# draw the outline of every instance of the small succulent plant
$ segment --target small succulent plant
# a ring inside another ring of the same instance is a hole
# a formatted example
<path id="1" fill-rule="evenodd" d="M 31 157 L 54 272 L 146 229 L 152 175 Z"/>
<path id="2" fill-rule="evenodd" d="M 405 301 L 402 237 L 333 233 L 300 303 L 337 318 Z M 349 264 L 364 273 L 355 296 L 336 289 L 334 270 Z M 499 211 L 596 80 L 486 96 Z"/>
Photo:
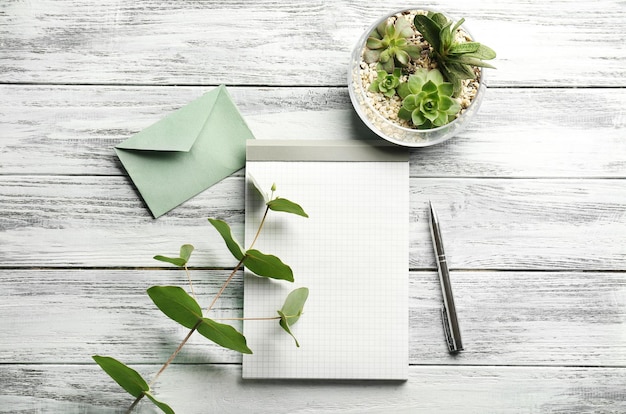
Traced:
<path id="1" fill-rule="evenodd" d="M 414 19 L 414 25 L 433 49 L 433 57 L 446 80 L 453 84 L 455 97 L 461 92 L 461 79 L 474 79 L 476 75 L 472 67 L 480 67 L 495 68 L 482 60 L 491 60 L 496 57 L 496 53 L 490 48 L 477 42 L 459 42 L 454 38 L 458 29 L 464 22 L 463 18 L 455 24 L 442 14 L 430 12 L 425 15 L 417 14 Z"/>
<path id="2" fill-rule="evenodd" d="M 364 60 L 368 63 L 379 62 L 379 68 L 392 74 L 397 64 L 402 67 L 407 66 L 411 59 L 417 59 L 421 53 L 421 47 L 415 44 L 410 43 L 407 39 L 414 35 L 414 31 L 409 21 L 404 18 L 399 18 L 393 23 L 385 21 L 378 25 L 370 34 L 366 42 L 366 48 L 364 52 Z"/>
<path id="3" fill-rule="evenodd" d="M 427 129 L 442 126 L 452 121 L 460 110 L 460 105 L 453 97 L 453 85 L 449 82 L 445 82 L 442 73 L 436 69 L 428 70 L 420 67 L 414 74 L 410 75 L 407 82 L 401 84 L 397 92 L 403 100 L 402 105 L 398 113 L 398 117 L 412 122 L 417 129 Z"/>
<path id="4" fill-rule="evenodd" d="M 400 68 L 395 68 L 392 74 L 388 74 L 385 70 L 381 70 L 377 71 L 377 78 L 371 84 L 369 89 L 373 92 L 379 92 L 384 94 L 385 96 L 390 97 L 394 96 L 396 93 L 396 89 L 400 84 L 400 80 L 402 73 Z"/>

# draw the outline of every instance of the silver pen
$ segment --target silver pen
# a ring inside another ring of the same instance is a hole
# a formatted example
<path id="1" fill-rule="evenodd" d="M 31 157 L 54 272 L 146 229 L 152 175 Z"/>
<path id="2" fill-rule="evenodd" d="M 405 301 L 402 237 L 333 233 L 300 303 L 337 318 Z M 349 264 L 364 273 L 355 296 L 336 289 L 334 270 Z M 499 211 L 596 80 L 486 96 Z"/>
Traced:
<path id="1" fill-rule="evenodd" d="M 436 259 L 442 292 L 443 298 L 442 319 L 449 351 L 454 353 L 463 350 L 463 346 L 450 280 L 449 270 L 447 264 L 438 218 L 431 201 L 430 203 L 430 218 L 429 222 Z"/>

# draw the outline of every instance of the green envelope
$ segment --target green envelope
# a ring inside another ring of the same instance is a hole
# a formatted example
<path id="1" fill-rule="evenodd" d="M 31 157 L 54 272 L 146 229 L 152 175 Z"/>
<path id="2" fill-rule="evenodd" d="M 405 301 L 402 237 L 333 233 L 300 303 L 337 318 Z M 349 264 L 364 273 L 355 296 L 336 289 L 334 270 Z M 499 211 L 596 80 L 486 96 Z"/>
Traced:
<path id="1" fill-rule="evenodd" d="M 115 147 L 117 155 L 154 217 L 159 217 L 185 201 L 191 198 L 244 166 L 246 141 L 254 138 L 223 84 L 161 120 L 141 131 Z"/>

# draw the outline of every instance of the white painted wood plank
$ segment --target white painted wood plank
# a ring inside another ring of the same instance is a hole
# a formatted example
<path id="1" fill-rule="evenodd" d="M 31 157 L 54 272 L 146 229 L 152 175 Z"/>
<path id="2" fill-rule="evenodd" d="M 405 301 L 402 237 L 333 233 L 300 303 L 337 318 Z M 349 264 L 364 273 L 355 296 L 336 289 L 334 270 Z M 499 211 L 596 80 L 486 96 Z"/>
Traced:
<path id="1" fill-rule="evenodd" d="M 622 105 L 626 100 L 626 90 L 584 89 L 490 89 L 477 117 L 465 132 L 445 143 L 412 151 L 411 175 L 423 177 L 493 177 L 625 177 L 626 170 L 626 113 Z M 113 146 L 189 102 L 211 88 L 115 87 L 0 86 L 0 122 L 3 126 L 0 138 L 0 174 L 103 175 L 125 174 L 113 151 Z M 362 138 L 380 139 L 367 130 L 354 113 L 344 88 L 230 88 L 234 100 L 259 138 L 321 138 L 325 139 Z"/>
<path id="2" fill-rule="evenodd" d="M 455 357 L 447 353 L 441 321 L 441 293 L 436 271 L 411 272 L 409 289 L 410 323 L 410 364 L 530 366 L 626 366 L 626 339 L 623 328 L 626 317 L 626 272 L 452 272 L 454 292 L 466 350 Z M 87 363 L 93 354 L 110 355 L 130 363 L 163 363 L 189 331 L 162 315 L 144 291 L 152 285 L 171 285 L 186 286 L 186 278 L 182 270 L 110 269 L 70 270 L 0 269 L 1 310 L 0 329 L 5 335 L 0 336 L 0 360 L 26 364 L 59 363 Z M 241 363 L 240 355 L 217 346 L 196 334 L 177 359 L 175 363 Z M 206 308 L 229 272 L 196 269 L 191 272 L 199 303 Z M 209 317 L 230 318 L 242 316 L 242 285 L 239 273 Z M 295 329 L 306 329 L 306 314 Z M 241 329 L 241 322 L 231 322 L 236 328 Z"/>
<path id="3" fill-rule="evenodd" d="M 156 385 L 157 396 L 169 404 L 179 413 L 233 413 L 252 412 L 260 414 L 290 413 L 309 414 L 331 413 L 354 414 L 464 413 L 473 414 L 579 413 L 610 414 L 626 412 L 625 381 L 622 368 L 549 368 L 412 366 L 408 382 L 328 382 L 242 381 L 240 367 L 229 365 L 188 365 L 170 367 Z M 0 381 L 9 385 L 0 396 L 0 412 L 23 413 L 62 412 L 67 414 L 124 412 L 133 399 L 94 365 L 89 366 L 57 365 L 4 365 L 0 371 Z M 161 412 L 147 402 L 141 402 L 136 413 L 154 413 Z M 146 376 L 159 368 L 154 366 L 133 366 Z"/>
<path id="4" fill-rule="evenodd" d="M 22 2 L 3 2 L 0 9 L 0 81 L 9 83 L 204 84 L 228 83 L 254 85 L 345 85 L 350 53 L 362 32 L 381 15 L 405 6 L 403 2 L 345 1 L 317 2 L 262 0 L 242 4 L 213 1 L 201 2 L 175 2 L 156 1 L 129 4 L 117 1 L 58 0 L 34 3 Z M 625 86 L 626 81 L 624 40 L 626 11 L 619 0 L 597 0 L 592 3 L 573 0 L 547 1 L 520 4 L 514 0 L 491 3 L 475 0 L 442 2 L 434 5 L 456 17 L 466 17 L 468 26 L 478 40 L 494 48 L 500 54 L 494 64 L 499 68 L 489 74 L 493 85 Z"/>
<path id="5" fill-rule="evenodd" d="M 427 221 L 427 202 L 431 199 L 439 211 L 449 260 L 452 269 L 537 269 L 626 270 L 626 256 L 623 237 L 626 232 L 626 196 L 623 180 L 607 179 L 438 179 L 412 178 L 411 183 L 410 268 L 431 269 L 435 266 Z M 243 240 L 243 176 L 229 177 L 156 221 L 151 217 L 126 177 L 0 176 L 0 233 L 0 262 L 5 266 L 129 266 L 154 266 L 153 255 L 174 252 L 184 243 L 194 244 L 198 249 L 196 266 L 233 267 L 233 262 L 220 237 L 205 219 L 213 216 L 229 221 L 238 240 Z M 280 176 L 275 179 L 280 189 Z"/>

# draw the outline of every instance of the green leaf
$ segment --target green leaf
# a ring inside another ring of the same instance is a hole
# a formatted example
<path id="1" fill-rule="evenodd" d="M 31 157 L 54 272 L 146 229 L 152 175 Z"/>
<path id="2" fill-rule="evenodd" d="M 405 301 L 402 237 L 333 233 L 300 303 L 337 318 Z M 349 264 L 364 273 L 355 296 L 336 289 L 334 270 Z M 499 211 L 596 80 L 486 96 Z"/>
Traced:
<path id="1" fill-rule="evenodd" d="M 406 51 L 402 50 L 397 50 L 395 54 L 395 57 L 398 62 L 403 66 L 405 66 L 409 64 L 410 58 L 409 54 Z"/>
<path id="2" fill-rule="evenodd" d="M 445 97 L 452 96 L 454 91 L 453 86 L 450 82 L 445 82 L 438 85 L 438 87 L 439 95 Z"/>
<path id="3" fill-rule="evenodd" d="M 366 49 L 363 53 L 363 58 L 366 63 L 371 63 L 378 62 L 380 58 L 381 51 L 380 50 L 376 50 Z"/>
<path id="4" fill-rule="evenodd" d="M 457 43 L 453 45 L 452 46 L 449 51 L 452 54 L 462 54 L 473 53 L 479 50 L 480 44 L 481 43 L 473 42 L 466 42 L 462 43 Z"/>
<path id="5" fill-rule="evenodd" d="M 395 24 L 395 28 L 399 36 L 403 38 L 408 38 L 412 36 L 413 34 L 413 30 L 408 20 L 404 18 L 398 18 Z"/>
<path id="6" fill-rule="evenodd" d="M 404 119 L 408 121 L 411 120 L 411 111 L 408 110 L 403 107 L 402 106 L 399 110 L 398 115 L 399 118 Z"/>
<path id="7" fill-rule="evenodd" d="M 403 48 L 404 51 L 409 54 L 410 57 L 414 59 L 418 59 L 421 55 L 422 50 L 420 46 L 416 45 L 409 44 Z"/>
<path id="8" fill-rule="evenodd" d="M 451 31 L 453 34 L 454 35 L 460 27 L 465 21 L 464 17 L 463 19 L 462 17 L 454 26 L 451 30 Z"/>
<path id="9" fill-rule="evenodd" d="M 442 27 L 440 34 L 441 44 L 441 48 L 440 52 L 447 51 L 445 52 L 449 51 L 451 44 L 452 46 L 453 40 L 453 36 L 451 32 L 450 31 L 450 27 L 451 23 L 449 23 Z"/>
<path id="10" fill-rule="evenodd" d="M 422 91 L 423 91 L 429 94 L 439 91 L 437 86 L 433 81 L 429 80 L 422 86 Z"/>
<path id="11" fill-rule="evenodd" d="M 374 37 L 379 39 L 383 39 L 382 38 L 386 32 L 387 25 L 388 25 L 386 20 L 382 21 L 370 35 L 370 37 Z"/>
<path id="12" fill-rule="evenodd" d="M 176 266 L 180 267 L 184 267 L 185 266 L 187 262 L 183 259 L 179 257 L 177 258 L 168 257 L 159 255 L 157 255 L 153 257 L 156 260 L 173 264 Z"/>
<path id="13" fill-rule="evenodd" d="M 229 250 L 237 260 L 243 259 L 244 255 L 242 250 L 240 246 L 234 238 L 231 231 L 230 226 L 226 222 L 217 219 L 209 218 L 209 222 L 215 227 L 220 234 L 224 240 Z"/>
<path id="14" fill-rule="evenodd" d="M 435 51 L 440 51 L 441 43 L 439 38 L 440 26 L 428 17 L 424 15 L 416 15 L 414 19 L 414 24 L 416 28 L 421 34 L 428 43 L 432 46 Z"/>
<path id="15" fill-rule="evenodd" d="M 299 319 L 302 313 L 304 305 L 308 297 L 309 291 L 305 286 L 294 290 L 288 295 L 282 308 L 277 311 L 281 318 L 280 317 L 279 325 L 290 335 L 291 335 L 295 342 L 297 347 L 300 346 L 297 340 L 291 331 L 290 327 L 294 325 Z"/>
<path id="16" fill-rule="evenodd" d="M 287 318 L 283 312 L 279 310 L 280 311 L 277 311 L 280 316 L 279 325 L 290 335 L 291 335 L 294 340 L 297 347 L 300 347 L 299 343 L 296 338 L 291 331 L 290 327 L 287 321 Z"/>
<path id="17" fill-rule="evenodd" d="M 293 282 L 293 273 L 290 267 L 282 262 L 278 257 L 272 255 L 268 255 L 254 249 L 249 249 L 246 253 L 243 263 L 248 269 L 257 275 L 274 279 L 285 280 Z"/>
<path id="18" fill-rule="evenodd" d="M 145 396 L 149 399 L 160 409 L 165 413 L 168 414 L 175 414 L 174 410 L 166 404 L 158 400 L 149 392 L 145 392 Z"/>
<path id="19" fill-rule="evenodd" d="M 402 82 L 397 89 L 397 92 L 401 99 L 403 99 L 407 97 L 407 96 L 411 94 L 411 91 L 407 82 Z"/>
<path id="20" fill-rule="evenodd" d="M 443 14 L 441 13 L 435 12 L 433 13 L 429 13 L 428 15 L 434 23 L 435 22 L 440 28 L 447 25 L 449 21 L 447 17 Z"/>
<path id="21" fill-rule="evenodd" d="M 167 414 L 175 414 L 173 409 L 166 404 L 156 399 L 150 392 L 149 385 L 138 372 L 115 359 L 111 357 L 95 355 L 92 357 L 99 366 L 124 389 L 135 398 L 139 398 L 144 395 L 154 403 L 160 409 Z"/>
<path id="22" fill-rule="evenodd" d="M 481 44 L 479 44 L 479 46 L 478 50 L 472 53 L 471 52 L 471 57 L 475 57 L 481 59 L 490 60 L 495 58 L 496 56 L 496 52 L 492 49 L 485 45 Z"/>
<path id="23" fill-rule="evenodd" d="M 462 55 L 452 61 L 457 62 L 466 65 L 489 68 L 495 69 L 495 67 L 477 58 L 472 57 L 468 55 Z"/>
<path id="24" fill-rule="evenodd" d="M 154 259 L 164 262 L 170 263 L 175 265 L 179 267 L 183 267 L 187 264 L 192 252 L 193 252 L 194 248 L 191 244 L 186 244 L 181 246 L 180 251 L 180 256 L 176 258 L 159 255 L 154 256 Z"/>
<path id="25" fill-rule="evenodd" d="M 92 357 L 99 366 L 114 380 L 133 397 L 138 398 L 150 390 L 147 383 L 138 372 L 115 359 L 111 357 L 95 355 Z"/>
<path id="26" fill-rule="evenodd" d="M 389 58 L 388 60 L 383 60 L 383 57 L 384 53 L 381 53 L 381 56 L 379 64 L 387 73 L 391 73 L 394 71 L 395 67 L 394 59 Z"/>
<path id="27" fill-rule="evenodd" d="M 274 211 L 278 211 L 290 213 L 298 215 L 305 217 L 309 217 L 306 213 L 301 206 L 287 199 L 279 197 L 275 199 L 268 202 L 267 204 L 270 209 Z"/>
<path id="28" fill-rule="evenodd" d="M 308 298 L 309 293 L 309 289 L 305 287 L 301 287 L 290 292 L 285 301 L 281 309 L 284 315 L 286 315 L 286 320 L 290 326 L 294 325 L 298 320 L 302 313 L 303 309 L 305 303 Z"/>
<path id="29" fill-rule="evenodd" d="M 180 258 L 182 258 L 187 262 L 189 261 L 191 254 L 194 250 L 194 246 L 190 244 L 185 244 L 181 246 L 180 251 Z"/>
<path id="30" fill-rule="evenodd" d="M 383 48 L 383 44 L 381 40 L 377 38 L 373 37 L 369 37 L 366 42 L 366 46 L 370 49 L 374 49 L 374 50 Z"/>
<path id="31" fill-rule="evenodd" d="M 202 320 L 202 310 L 196 301 L 180 287 L 174 286 L 153 286 L 148 289 L 147 293 L 158 308 L 168 317 L 186 327 L 192 329 Z"/>
<path id="32" fill-rule="evenodd" d="M 447 68 L 451 74 L 459 79 L 472 79 L 476 76 L 474 72 L 471 67 L 466 64 L 460 62 L 456 59 L 447 62 Z"/>
<path id="33" fill-rule="evenodd" d="M 203 318 L 201 323 L 197 328 L 198 332 L 210 340 L 221 346 L 241 353 L 252 354 L 252 351 L 248 348 L 245 337 L 230 325 L 218 323 L 208 318 Z"/>

